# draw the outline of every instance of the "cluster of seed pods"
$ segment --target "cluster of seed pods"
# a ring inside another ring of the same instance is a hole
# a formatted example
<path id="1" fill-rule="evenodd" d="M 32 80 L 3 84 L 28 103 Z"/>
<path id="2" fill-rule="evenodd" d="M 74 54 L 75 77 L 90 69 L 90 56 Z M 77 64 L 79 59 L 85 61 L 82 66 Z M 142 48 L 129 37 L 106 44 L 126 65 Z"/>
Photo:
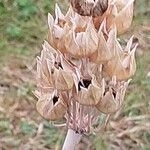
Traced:
<path id="1" fill-rule="evenodd" d="M 35 93 L 38 99 L 36 106 L 39 113 L 45 118 L 51 121 L 58 121 L 65 118 L 67 127 L 70 128 L 79 133 L 89 133 L 94 130 L 94 125 L 97 124 L 99 119 L 101 119 L 101 127 L 106 123 L 109 116 L 119 110 L 123 103 L 126 90 L 130 81 L 130 79 L 134 74 L 136 70 L 135 53 L 138 44 L 133 44 L 133 35 L 129 40 L 126 46 L 122 47 L 117 38 L 117 33 L 121 34 L 127 30 L 131 24 L 133 15 L 133 6 L 134 0 L 119 0 L 115 1 L 109 1 L 107 9 L 103 14 L 94 16 L 87 16 L 79 14 L 71 5 L 68 11 L 64 16 L 57 4 L 55 8 L 55 20 L 50 13 L 48 19 L 49 30 L 48 35 L 48 42 L 44 42 L 40 57 L 37 57 L 37 89 Z"/>

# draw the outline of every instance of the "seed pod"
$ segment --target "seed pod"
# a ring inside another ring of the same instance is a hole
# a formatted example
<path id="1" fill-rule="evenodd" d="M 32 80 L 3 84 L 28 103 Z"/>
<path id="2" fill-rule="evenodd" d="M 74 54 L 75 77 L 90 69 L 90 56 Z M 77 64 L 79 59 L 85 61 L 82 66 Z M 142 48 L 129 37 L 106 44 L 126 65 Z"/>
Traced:
<path id="1" fill-rule="evenodd" d="M 123 83 L 119 82 L 121 83 L 116 83 L 114 87 L 112 87 L 110 86 L 108 91 L 105 91 L 105 92 L 102 98 L 98 103 L 96 106 L 96 107 L 99 111 L 104 113 L 106 114 L 110 114 L 116 112 L 122 105 L 124 98 L 127 87 L 129 82 L 121 82 Z"/>
<path id="2" fill-rule="evenodd" d="M 53 93 L 56 93 L 54 92 L 52 93 L 47 95 L 41 95 L 41 96 L 36 105 L 37 110 L 40 114 L 40 115 L 46 119 L 50 120 L 51 121 L 55 121 L 63 118 L 66 112 L 67 108 L 66 104 L 64 104 L 64 103 L 61 96 L 59 97 Z"/>
<path id="3" fill-rule="evenodd" d="M 107 21 L 107 30 L 109 31 L 114 27 L 112 26 L 116 25 L 118 33 L 121 34 L 127 31 L 129 28 L 132 22 L 133 16 L 133 6 L 134 0 L 118 0 L 114 1 L 112 0 L 112 1 L 110 0 L 109 2 L 107 11 L 101 16 L 93 17 L 94 24 L 97 30 L 98 29 L 105 18 Z M 125 21 L 124 18 L 127 18 Z"/>
<path id="4" fill-rule="evenodd" d="M 92 10 L 92 16 L 95 17 L 102 16 L 106 11 L 108 7 L 108 0 L 96 0 L 95 3 L 95 4 Z"/>
<path id="5" fill-rule="evenodd" d="M 91 84 L 89 80 L 84 80 L 81 82 L 79 84 L 80 87 L 79 88 L 80 91 L 77 97 L 75 97 L 75 100 L 79 102 L 81 104 L 90 106 L 94 106 L 98 103 L 102 96 L 105 88 L 105 83 L 104 79 L 102 80 L 101 85 L 97 83 L 96 79 L 94 78 L 96 77 L 94 77 L 91 82 Z"/>
<path id="6" fill-rule="evenodd" d="M 37 79 L 38 87 L 44 92 L 48 91 L 54 88 L 55 83 L 54 81 L 55 73 L 53 68 L 56 66 L 54 66 L 56 61 L 57 61 L 57 58 L 56 58 L 58 54 L 57 53 L 47 42 L 44 42 L 43 49 L 41 52 L 41 57 L 37 57 Z"/>
<path id="7" fill-rule="evenodd" d="M 53 78 L 54 80 L 53 74 L 52 74 L 50 70 L 49 72 L 48 64 L 46 63 L 42 64 L 41 60 L 39 59 L 41 58 L 37 58 L 37 79 L 38 87 L 43 89 L 44 91 L 51 89 L 54 85 Z"/>
<path id="8" fill-rule="evenodd" d="M 137 43 L 135 46 L 131 51 L 132 42 L 131 42 L 133 39 L 133 36 L 129 41 L 129 43 L 128 43 L 125 51 L 124 52 L 121 47 L 119 43 L 119 42 L 116 41 L 116 54 L 114 58 L 109 61 L 108 62 L 105 66 L 104 64 L 104 71 L 111 77 L 116 76 L 117 80 L 126 80 L 133 76 L 136 70 L 135 53 L 137 47 Z M 130 51 L 126 51 L 127 49 Z"/>
<path id="9" fill-rule="evenodd" d="M 49 28 L 48 37 L 48 41 L 52 47 L 53 47 L 63 53 L 67 53 L 65 42 L 66 40 L 67 42 L 66 35 L 71 29 L 72 27 L 74 32 L 85 32 L 87 25 L 89 21 L 89 18 L 83 17 L 77 14 L 74 14 L 72 11 L 71 6 L 70 8 L 65 16 L 62 13 L 57 4 L 55 8 L 55 13 L 56 19 L 54 20 L 51 14 L 48 14 L 48 22 Z"/>
<path id="10" fill-rule="evenodd" d="M 79 14 L 75 13 L 74 17 L 71 18 L 72 25 L 70 26 L 73 26 L 75 33 L 81 32 L 85 32 L 86 29 L 89 22 L 89 19 L 91 18 L 84 16 L 80 16 Z"/>
<path id="11" fill-rule="evenodd" d="M 99 42 L 97 50 L 92 54 L 94 55 L 91 55 L 90 60 L 91 61 L 98 64 L 107 62 L 108 61 L 113 57 L 113 51 L 114 50 L 110 49 L 110 46 L 112 43 L 107 42 L 102 31 L 103 30 L 99 30 L 98 34 Z M 108 37 L 108 41 L 110 41 L 115 36 L 115 32 L 114 31 L 112 35 L 111 33 Z M 112 32 L 111 30 L 110 33 Z M 113 28 L 112 30 L 114 30 Z"/>
<path id="12" fill-rule="evenodd" d="M 58 5 L 56 3 L 55 11 L 55 15 L 56 17 L 54 21 L 52 14 L 48 14 L 48 22 L 49 28 L 48 37 L 48 41 L 52 47 L 53 46 L 56 50 L 57 49 L 60 51 L 65 52 L 66 50 L 63 43 L 64 43 L 64 35 L 66 34 L 69 27 L 68 26 L 69 23 L 66 22 L 68 17 L 72 17 L 68 15 L 72 15 L 71 13 L 67 13 L 67 16 L 64 16 L 61 11 Z"/>
<path id="13" fill-rule="evenodd" d="M 115 24 L 117 28 L 117 30 L 119 34 L 123 33 L 128 30 L 131 25 L 133 17 L 133 6 L 134 0 L 130 0 L 126 1 L 127 0 L 122 0 L 122 3 L 121 0 L 117 0 L 115 4 L 114 4 L 110 14 L 107 15 L 107 27 L 108 29 L 112 27 L 113 24 Z M 127 18 L 125 21 L 124 18 Z"/>
<path id="14" fill-rule="evenodd" d="M 93 0 L 87 0 L 89 1 L 83 0 L 70 0 L 72 6 L 74 11 L 83 16 L 90 16 L 91 14 L 91 10 L 94 5 Z"/>
<path id="15" fill-rule="evenodd" d="M 69 28 L 66 24 L 63 28 L 58 25 L 53 24 L 52 26 L 49 26 L 48 39 L 48 41 L 50 44 L 51 45 L 56 49 L 58 49 L 60 51 L 65 52 L 66 50 L 64 44 L 61 43 L 64 43 L 64 37 L 66 32 L 67 32 Z"/>
<path id="16" fill-rule="evenodd" d="M 97 50 L 98 44 L 98 36 L 96 31 L 92 23 L 92 20 L 90 20 L 87 27 L 85 32 L 76 33 L 76 35 L 73 29 L 70 31 L 69 32 L 66 36 L 65 43 L 66 48 L 68 52 L 69 53 L 73 56 L 77 58 L 89 57 L 89 56 Z"/>

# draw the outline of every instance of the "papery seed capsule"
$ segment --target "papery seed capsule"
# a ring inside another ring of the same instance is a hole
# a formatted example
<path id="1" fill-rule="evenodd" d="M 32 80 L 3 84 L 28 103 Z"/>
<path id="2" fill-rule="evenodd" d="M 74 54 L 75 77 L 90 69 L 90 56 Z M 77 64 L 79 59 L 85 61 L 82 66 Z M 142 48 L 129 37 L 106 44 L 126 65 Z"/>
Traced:
<path id="1" fill-rule="evenodd" d="M 110 12 L 107 16 L 107 27 L 108 29 L 112 27 L 113 24 L 115 24 L 117 28 L 117 30 L 119 34 L 123 33 L 127 31 L 131 25 L 133 17 L 133 6 L 134 0 L 130 0 L 126 1 L 127 0 L 122 0 L 123 2 L 121 5 L 120 0 L 119 1 L 117 0 L 115 4 L 113 6 Z M 127 18 L 125 21 L 124 18 Z"/>
<path id="2" fill-rule="evenodd" d="M 97 50 L 90 56 L 90 61 L 94 62 L 95 63 L 100 64 L 101 62 L 101 64 L 106 62 L 110 60 L 113 56 L 112 50 L 110 49 L 108 44 L 106 40 L 102 31 L 100 30 L 98 34 L 99 42 Z"/>
<path id="3" fill-rule="evenodd" d="M 122 49 L 119 43 L 119 42 L 116 41 L 116 55 L 109 61 L 108 62 L 108 63 L 104 65 L 104 71 L 111 77 L 116 76 L 117 80 L 126 80 L 133 76 L 136 70 L 135 53 L 136 49 L 138 44 L 136 44 L 134 48 L 131 51 L 132 42 L 130 42 L 133 38 L 132 36 L 131 40 L 129 40 L 130 44 L 127 44 L 126 50 L 124 52 Z M 129 50 L 127 53 L 127 49 Z"/>
<path id="4" fill-rule="evenodd" d="M 94 24 L 97 30 L 98 30 L 103 20 L 106 18 L 107 24 L 106 22 L 107 28 L 107 30 L 110 31 L 113 26 L 116 25 L 118 33 L 121 34 L 127 31 L 131 25 L 133 17 L 133 6 L 134 0 L 116 0 L 115 2 L 110 0 L 109 2 L 107 11 L 101 16 L 93 17 Z M 125 21 L 124 18 L 127 18 Z"/>
<path id="5" fill-rule="evenodd" d="M 109 90 L 105 89 L 105 92 L 102 98 L 98 103 L 96 106 L 96 107 L 99 111 L 104 113 L 106 114 L 110 114 L 116 112 L 122 105 L 124 98 L 127 87 L 129 83 L 129 80 L 128 82 L 118 83 L 117 84 L 116 80 L 113 86 L 109 85 L 109 89 L 107 89 Z"/>
<path id="6" fill-rule="evenodd" d="M 69 31 L 67 35 L 66 34 L 65 44 L 67 51 L 71 55 L 77 58 L 83 58 L 88 57 L 92 54 L 97 50 L 98 44 L 99 38 L 98 40 L 98 35 L 95 29 L 91 19 L 90 19 L 85 32 L 74 33 L 76 32 L 73 29 Z"/>
<path id="7" fill-rule="evenodd" d="M 62 99 L 63 98 L 56 95 L 55 96 L 53 92 L 52 94 L 45 95 L 41 95 L 41 96 L 36 105 L 37 110 L 41 115 L 42 116 L 46 119 L 50 120 L 51 121 L 55 121 L 63 118 L 67 110 L 67 108 L 66 103 L 65 105 Z"/>
<path id="8" fill-rule="evenodd" d="M 80 104 L 92 106 L 96 105 L 101 98 L 103 94 L 105 86 L 104 78 L 103 81 L 102 79 L 101 85 L 97 83 L 96 79 L 94 78 L 93 77 L 92 81 L 88 80 L 84 80 L 80 82 L 79 83 L 79 93 L 76 97 L 75 95 L 75 100 L 79 102 Z"/>

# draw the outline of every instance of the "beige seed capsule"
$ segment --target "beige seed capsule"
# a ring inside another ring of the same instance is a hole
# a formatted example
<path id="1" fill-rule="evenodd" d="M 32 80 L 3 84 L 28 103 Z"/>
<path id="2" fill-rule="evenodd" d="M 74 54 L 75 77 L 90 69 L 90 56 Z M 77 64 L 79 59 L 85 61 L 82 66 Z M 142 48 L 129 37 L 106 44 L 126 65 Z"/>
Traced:
<path id="1" fill-rule="evenodd" d="M 67 106 L 64 103 L 62 99 L 62 97 L 59 97 L 57 96 L 53 93 L 52 93 L 48 95 L 41 95 L 41 97 L 38 101 L 36 105 L 37 110 L 40 114 L 40 115 L 46 119 L 50 120 L 51 121 L 55 121 L 63 118 L 67 110 Z"/>
<path id="2" fill-rule="evenodd" d="M 81 104 L 91 106 L 95 106 L 99 101 L 101 99 L 104 92 L 105 87 L 105 83 L 104 79 L 102 80 L 101 85 L 99 84 L 98 83 L 95 78 L 94 76 L 91 82 L 87 80 L 84 80 L 83 83 L 80 84 L 79 87 L 80 85 L 80 90 L 77 96 L 75 96 L 75 100 L 79 102 Z"/>
<path id="3" fill-rule="evenodd" d="M 116 80 L 113 86 L 113 88 L 110 84 L 109 86 L 109 90 L 105 89 L 106 90 L 102 98 L 98 103 L 96 106 L 97 109 L 101 112 L 102 112 L 106 114 L 110 114 L 114 113 L 119 110 L 123 103 L 126 90 L 129 83 L 129 80 L 128 82 L 118 83 L 117 82 Z"/>
<path id="4" fill-rule="evenodd" d="M 133 76 L 136 70 L 135 53 L 136 49 L 138 44 L 137 43 L 131 51 L 131 49 L 133 37 L 129 40 L 129 41 L 127 45 L 126 50 L 123 51 L 119 43 L 117 41 L 116 44 L 116 54 L 114 58 L 109 61 L 108 62 L 108 63 L 104 65 L 104 71 L 111 77 L 116 76 L 117 80 L 126 80 Z M 128 48 L 128 52 L 127 50 Z"/>
<path id="5" fill-rule="evenodd" d="M 110 0 L 109 2 L 107 11 L 101 16 L 98 16 L 93 18 L 95 27 L 98 29 L 105 18 L 107 21 L 107 30 L 110 31 L 113 26 L 116 25 L 118 33 L 121 34 L 127 31 L 131 25 L 133 18 L 133 8 L 134 0 L 117 0 L 113 1 L 115 0 Z M 125 21 L 124 18 L 127 18 Z"/>

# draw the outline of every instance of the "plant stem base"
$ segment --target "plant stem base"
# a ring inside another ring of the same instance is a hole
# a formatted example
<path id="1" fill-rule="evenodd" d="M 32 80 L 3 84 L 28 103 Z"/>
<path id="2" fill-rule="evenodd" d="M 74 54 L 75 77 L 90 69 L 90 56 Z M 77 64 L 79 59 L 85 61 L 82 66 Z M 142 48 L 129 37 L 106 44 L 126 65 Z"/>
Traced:
<path id="1" fill-rule="evenodd" d="M 77 133 L 74 133 L 76 132 L 71 129 L 68 129 L 68 130 L 64 144 L 62 150 L 74 150 L 76 145 L 80 142 L 82 135 Z"/>

